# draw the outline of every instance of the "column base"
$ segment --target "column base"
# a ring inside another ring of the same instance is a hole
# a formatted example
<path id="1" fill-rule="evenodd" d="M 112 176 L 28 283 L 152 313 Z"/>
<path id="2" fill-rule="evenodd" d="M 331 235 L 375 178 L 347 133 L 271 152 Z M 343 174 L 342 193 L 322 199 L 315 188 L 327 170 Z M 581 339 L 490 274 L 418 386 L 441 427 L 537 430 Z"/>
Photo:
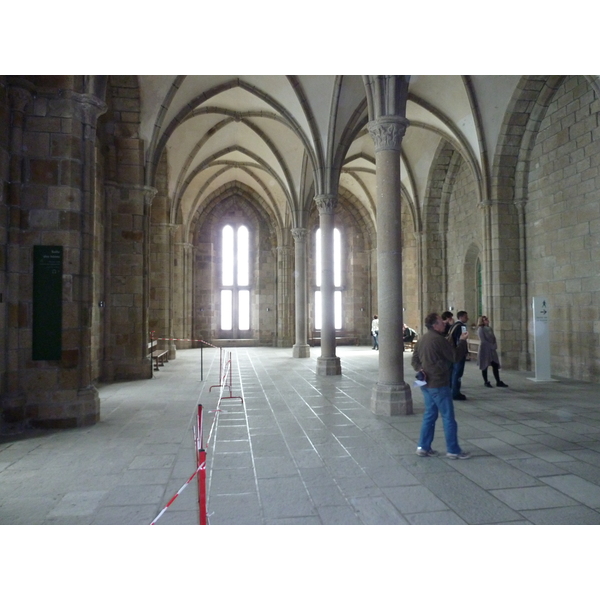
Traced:
<path id="1" fill-rule="evenodd" d="M 371 410 L 375 415 L 384 416 L 413 415 L 413 408 L 411 390 L 409 385 L 405 383 L 398 385 L 386 385 L 378 383 L 373 389 L 371 399 Z"/>
<path id="2" fill-rule="evenodd" d="M 329 376 L 332 375 L 341 375 L 341 365 L 339 357 L 319 357 L 317 360 L 317 375 Z"/>
<path id="3" fill-rule="evenodd" d="M 61 429 L 92 426 L 100 420 L 100 402 L 98 390 L 91 385 L 74 393 L 70 392 L 63 402 L 31 407 L 36 414 L 30 420 L 31 426 L 43 429 Z"/>
<path id="4" fill-rule="evenodd" d="M 310 358 L 310 346 L 307 344 L 295 344 L 293 347 L 293 358 Z"/>
<path id="5" fill-rule="evenodd" d="M 3 423 L 9 424 L 18 423 L 23 423 L 26 419 L 26 398 L 24 392 L 10 392 L 0 397 L 0 425 Z"/>

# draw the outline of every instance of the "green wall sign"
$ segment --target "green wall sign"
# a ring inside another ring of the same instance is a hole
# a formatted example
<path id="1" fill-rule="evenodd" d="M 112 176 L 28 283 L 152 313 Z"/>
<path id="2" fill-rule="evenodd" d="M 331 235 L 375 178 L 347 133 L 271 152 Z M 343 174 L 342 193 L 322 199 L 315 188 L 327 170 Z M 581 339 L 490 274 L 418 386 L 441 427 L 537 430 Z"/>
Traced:
<path id="1" fill-rule="evenodd" d="M 34 246 L 32 341 L 32 360 L 60 360 L 62 349 L 62 288 L 63 246 Z"/>

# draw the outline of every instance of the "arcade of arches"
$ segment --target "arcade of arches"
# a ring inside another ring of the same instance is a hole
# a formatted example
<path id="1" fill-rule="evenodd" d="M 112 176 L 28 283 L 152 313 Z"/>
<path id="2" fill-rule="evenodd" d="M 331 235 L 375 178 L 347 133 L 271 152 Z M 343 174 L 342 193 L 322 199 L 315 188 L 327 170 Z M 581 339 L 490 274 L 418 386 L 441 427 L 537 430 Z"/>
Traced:
<path id="1" fill-rule="evenodd" d="M 218 346 L 257 345 L 289 348 L 291 361 L 316 356 L 318 376 L 344 376 L 336 345 L 347 343 L 370 344 L 370 321 L 375 312 L 380 318 L 379 372 L 370 403 L 374 414 L 400 415 L 412 413 L 411 392 L 404 371 L 400 340 L 403 322 L 421 332 L 426 313 L 466 309 L 473 325 L 478 314 L 487 313 L 497 336 L 503 368 L 531 370 L 534 357 L 532 297 L 548 298 L 552 375 L 600 382 L 600 84 L 591 76 L 144 76 L 0 76 L 0 404 L 2 424 L 27 421 L 41 427 L 86 426 L 101 416 L 96 383 L 152 377 L 147 347 L 151 331 L 176 360 L 177 350 L 198 346 L 201 339 Z"/>

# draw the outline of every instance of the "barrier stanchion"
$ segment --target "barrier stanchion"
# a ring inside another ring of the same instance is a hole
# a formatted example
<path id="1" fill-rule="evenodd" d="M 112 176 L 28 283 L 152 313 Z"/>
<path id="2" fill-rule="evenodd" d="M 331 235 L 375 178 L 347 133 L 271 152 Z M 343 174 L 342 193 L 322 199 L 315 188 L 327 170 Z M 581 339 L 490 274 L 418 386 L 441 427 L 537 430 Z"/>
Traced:
<path id="1" fill-rule="evenodd" d="M 232 364 L 231 351 L 229 354 L 229 362 L 230 366 L 229 373 L 229 386 L 228 384 L 230 396 L 225 397 L 229 399 L 236 398 L 240 399 L 243 404 L 243 397 L 241 396 L 233 396 L 231 395 L 232 383 Z"/>
<path id="2" fill-rule="evenodd" d="M 213 386 L 208 390 L 210 391 L 214 387 L 227 387 L 229 390 L 229 396 L 225 396 L 221 395 L 221 399 L 228 399 L 239 398 L 243 404 L 243 398 L 240 396 L 235 396 L 231 395 L 232 381 L 232 365 L 231 352 L 229 352 L 229 360 L 225 364 L 225 373 L 223 376 L 219 385 Z M 225 382 L 229 379 L 229 383 Z"/>
<path id="3" fill-rule="evenodd" d="M 197 428 L 197 453 L 198 491 L 199 513 L 199 525 L 208 525 L 207 510 L 206 487 L 206 450 L 204 449 L 203 436 L 203 408 L 201 404 L 198 405 Z"/>
<path id="4" fill-rule="evenodd" d="M 223 349 L 219 348 L 220 352 L 219 371 L 219 379 L 220 383 L 216 385 L 210 386 L 209 391 L 210 392 L 213 388 L 218 387 L 222 387 L 223 383 L 223 377 L 222 375 L 224 366 L 223 363 Z"/>
<path id="5" fill-rule="evenodd" d="M 155 340 L 162 341 L 179 341 L 196 342 L 200 342 L 201 344 L 200 348 L 201 352 L 201 381 L 203 381 L 203 351 L 204 345 L 214 348 L 219 349 L 220 354 L 219 369 L 219 380 L 220 382 L 222 377 L 223 361 L 223 348 L 212 344 L 202 339 L 184 338 L 173 338 L 157 337 L 151 339 Z M 220 385 L 215 385 L 210 387 L 209 391 L 214 387 L 220 387 Z M 151 332 L 152 335 L 156 332 Z"/>

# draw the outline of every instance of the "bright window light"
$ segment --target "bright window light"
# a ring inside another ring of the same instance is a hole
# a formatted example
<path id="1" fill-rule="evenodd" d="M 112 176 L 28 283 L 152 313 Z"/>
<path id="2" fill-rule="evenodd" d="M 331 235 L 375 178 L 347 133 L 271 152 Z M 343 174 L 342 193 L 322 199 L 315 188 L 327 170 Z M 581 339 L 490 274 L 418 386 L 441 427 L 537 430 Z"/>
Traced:
<path id="1" fill-rule="evenodd" d="M 342 286 L 342 258 L 341 235 L 340 230 L 335 228 L 333 234 L 334 272 L 334 287 L 339 288 Z M 317 289 L 321 287 L 321 231 L 319 227 L 316 232 L 315 243 L 315 281 Z M 336 330 L 342 329 L 342 290 L 334 290 L 334 326 Z M 318 289 L 315 293 L 315 330 L 321 330 L 322 326 L 321 292 Z"/>
<path id="2" fill-rule="evenodd" d="M 245 331 L 250 329 L 250 295 L 249 290 L 240 290 L 238 296 L 238 326 L 239 330 Z"/>
<path id="3" fill-rule="evenodd" d="M 249 233 L 247 227 L 242 226 L 238 229 L 237 242 L 237 286 L 249 286 Z"/>
<path id="4" fill-rule="evenodd" d="M 234 267 L 234 235 L 233 228 L 228 225 L 223 228 L 222 235 L 222 286 L 229 286 L 233 285 Z"/>
<path id="5" fill-rule="evenodd" d="M 221 290 L 221 329 L 228 331 L 232 329 L 232 290 Z"/>

